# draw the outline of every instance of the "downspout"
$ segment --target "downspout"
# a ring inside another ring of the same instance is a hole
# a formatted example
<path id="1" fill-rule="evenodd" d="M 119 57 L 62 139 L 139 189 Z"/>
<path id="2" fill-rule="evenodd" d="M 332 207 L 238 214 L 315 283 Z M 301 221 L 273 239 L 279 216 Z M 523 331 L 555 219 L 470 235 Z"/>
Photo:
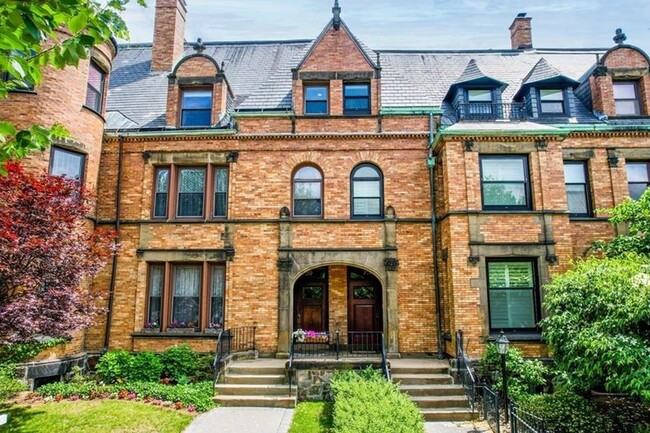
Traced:
<path id="1" fill-rule="evenodd" d="M 431 220 L 432 242 L 433 265 L 434 281 L 434 289 L 436 301 L 437 342 L 437 358 L 444 359 L 442 327 L 442 298 L 440 289 L 438 268 L 437 232 L 435 206 L 436 198 L 434 180 L 434 171 L 436 159 L 433 153 L 433 145 L 437 128 L 434 121 L 433 113 L 429 113 L 429 141 L 428 145 L 429 149 L 427 164 L 429 171 L 431 206 Z"/>
<path id="2" fill-rule="evenodd" d="M 122 176 L 123 164 L 123 154 L 124 136 L 120 135 L 118 138 L 119 143 L 118 154 L 118 160 L 116 192 L 116 219 L 115 228 L 116 232 L 115 247 L 119 244 L 120 235 L 121 203 Z M 105 354 L 108 350 L 111 330 L 115 289 L 117 268 L 117 248 L 112 258 L 112 264 L 107 315 L 106 322 L 104 345 L 102 351 Z"/>

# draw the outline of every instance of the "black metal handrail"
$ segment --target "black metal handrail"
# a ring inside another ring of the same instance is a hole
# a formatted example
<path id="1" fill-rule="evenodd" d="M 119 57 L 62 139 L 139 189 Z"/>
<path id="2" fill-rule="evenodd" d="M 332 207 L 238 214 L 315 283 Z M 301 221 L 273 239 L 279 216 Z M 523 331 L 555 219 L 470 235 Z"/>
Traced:
<path id="1" fill-rule="evenodd" d="M 500 412 L 499 393 L 491 389 L 487 386 L 483 386 L 483 412 L 484 418 L 495 433 L 500 433 L 501 422 L 500 419 Z"/>
<path id="2" fill-rule="evenodd" d="M 458 120 L 474 120 L 479 121 L 502 120 L 527 120 L 526 103 L 464 103 L 455 105 L 455 107 Z"/>
<path id="3" fill-rule="evenodd" d="M 381 351 L 382 359 L 381 364 L 384 375 L 389 382 L 391 380 L 391 376 L 390 369 L 388 363 L 386 349 L 385 339 L 383 334 L 382 332 L 381 344 L 382 346 Z"/>
<path id="4" fill-rule="evenodd" d="M 224 359 L 232 354 L 252 351 L 256 350 L 256 326 L 250 326 L 248 327 L 241 327 L 224 330 L 219 333 L 217 343 L 215 358 L 213 363 L 214 371 L 214 380 L 215 384 L 218 382 L 221 371 L 221 364 Z"/>
<path id="5" fill-rule="evenodd" d="M 460 380 L 472 411 L 474 413 L 476 403 L 479 397 L 477 393 L 477 381 L 468 359 L 465 355 L 463 344 L 463 334 L 462 330 L 458 330 L 456 334 L 456 358 L 457 376 Z"/>

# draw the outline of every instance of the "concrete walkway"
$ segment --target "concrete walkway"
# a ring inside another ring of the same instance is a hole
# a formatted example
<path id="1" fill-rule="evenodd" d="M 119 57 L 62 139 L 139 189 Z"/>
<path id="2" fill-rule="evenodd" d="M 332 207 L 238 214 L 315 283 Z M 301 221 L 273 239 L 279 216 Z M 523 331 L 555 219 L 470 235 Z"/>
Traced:
<path id="1" fill-rule="evenodd" d="M 492 433 L 492 431 L 486 423 L 482 422 L 431 422 L 425 422 L 425 432 L 428 433 Z"/>
<path id="2" fill-rule="evenodd" d="M 293 409 L 254 407 L 220 407 L 204 414 L 194 420 L 184 433 L 212 433 L 216 432 L 223 433 L 287 433 L 290 425 L 293 414 Z"/>

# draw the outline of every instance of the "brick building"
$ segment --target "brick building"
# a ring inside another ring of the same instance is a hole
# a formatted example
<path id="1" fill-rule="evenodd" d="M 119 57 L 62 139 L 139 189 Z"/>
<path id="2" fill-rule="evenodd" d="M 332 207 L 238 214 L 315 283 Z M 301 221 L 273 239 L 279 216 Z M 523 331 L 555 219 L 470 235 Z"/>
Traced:
<path id="1" fill-rule="evenodd" d="M 185 0 L 157 0 L 153 44 L 122 45 L 113 60 L 112 47 L 97 51 L 78 71 L 48 72 L 41 88 L 0 102 L 3 117 L 38 121 L 34 105 L 42 100 L 65 101 L 45 109 L 73 127 L 73 141 L 55 145 L 51 152 L 29 159 L 54 173 L 77 176 L 98 193 L 96 224 L 119 229 L 122 248 L 115 262 L 93 282 L 106 293 L 110 312 L 69 351 L 97 352 L 103 349 L 158 350 L 183 342 L 203 351 L 214 351 L 216 336 L 210 329 L 256 325 L 258 349 L 266 354 L 287 355 L 291 333 L 298 328 L 330 332 L 382 331 L 390 354 L 455 354 L 454 331 L 463 329 L 471 356 L 479 356 L 485 342 L 501 330 L 530 356 L 546 356 L 537 325 L 542 316 L 543 284 L 582 254 L 593 240 L 613 237 L 614 231 L 597 209 L 612 207 L 629 196 L 636 197 L 650 184 L 650 58 L 640 49 L 626 44 L 621 33 L 612 49 L 544 49 L 533 47 L 531 19 L 520 13 L 510 28 L 512 49 L 483 51 L 374 51 L 366 47 L 343 22 L 337 1 L 332 18 L 315 40 L 184 43 Z M 78 74 L 73 89 L 59 95 L 58 74 Z"/>

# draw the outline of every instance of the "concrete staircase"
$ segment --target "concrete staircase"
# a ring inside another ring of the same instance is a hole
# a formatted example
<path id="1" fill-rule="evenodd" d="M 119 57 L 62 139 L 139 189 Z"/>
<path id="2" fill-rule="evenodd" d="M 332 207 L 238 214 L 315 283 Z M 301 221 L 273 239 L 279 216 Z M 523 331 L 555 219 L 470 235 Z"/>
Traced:
<path id="1" fill-rule="evenodd" d="M 229 407 L 239 406 L 244 407 L 270 407 L 293 408 L 295 404 L 295 396 L 290 396 L 288 383 L 285 374 L 285 361 L 272 359 L 259 359 L 261 360 L 239 361 L 229 366 L 225 373 L 223 382 L 215 386 L 216 393 L 215 402 L 222 406 Z"/>
<path id="2" fill-rule="evenodd" d="M 446 361 L 422 359 L 396 359 L 391 361 L 391 375 L 394 382 L 399 382 L 401 390 L 410 395 L 411 399 L 418 405 L 426 421 L 469 421 L 474 418 L 461 385 L 454 384 L 450 371 L 450 364 Z"/>

